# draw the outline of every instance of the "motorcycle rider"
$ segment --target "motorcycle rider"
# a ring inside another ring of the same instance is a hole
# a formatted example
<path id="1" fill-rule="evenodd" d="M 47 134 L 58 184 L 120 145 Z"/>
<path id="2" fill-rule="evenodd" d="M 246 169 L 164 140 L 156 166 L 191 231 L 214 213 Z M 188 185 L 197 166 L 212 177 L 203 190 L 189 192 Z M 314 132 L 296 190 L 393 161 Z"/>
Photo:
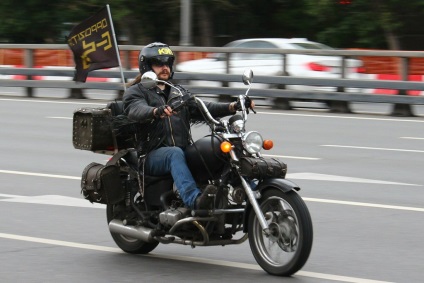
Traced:
<path id="1" fill-rule="evenodd" d="M 203 121 L 202 113 L 198 109 L 194 100 L 189 100 L 187 105 L 174 112 L 169 105 L 180 95 L 177 90 L 164 83 L 158 83 L 156 87 L 146 88 L 140 82 L 141 76 L 148 71 L 153 71 L 157 76 L 159 80 L 166 81 L 172 80 L 175 57 L 168 45 L 159 42 L 155 42 L 145 46 L 139 53 L 139 69 L 140 73 L 127 89 L 123 95 L 124 113 L 132 120 L 141 123 L 141 132 L 139 152 L 146 155 L 144 159 L 143 169 L 145 174 L 158 176 L 171 174 L 184 204 L 192 209 L 210 209 L 212 198 L 207 196 L 214 192 L 208 187 L 202 192 L 197 186 L 193 177 L 187 165 L 184 153 L 184 148 L 191 143 L 190 138 L 190 123 L 196 121 Z M 240 101 L 229 103 L 204 102 L 213 117 L 220 117 L 231 115 L 241 108 Z M 245 107 L 253 109 L 255 103 L 247 98 Z M 184 94 L 189 92 L 179 85 L 174 85 Z"/>

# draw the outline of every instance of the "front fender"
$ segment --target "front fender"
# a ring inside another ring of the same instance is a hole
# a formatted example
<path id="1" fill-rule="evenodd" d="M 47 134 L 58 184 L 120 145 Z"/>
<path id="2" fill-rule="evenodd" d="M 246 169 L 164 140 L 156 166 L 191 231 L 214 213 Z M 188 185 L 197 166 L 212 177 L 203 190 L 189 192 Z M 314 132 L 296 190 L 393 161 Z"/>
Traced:
<path id="1" fill-rule="evenodd" d="M 277 178 L 269 178 L 259 183 L 255 190 L 257 190 L 261 192 L 271 187 L 274 188 L 278 189 L 285 193 L 287 193 L 293 190 L 298 191 L 300 190 L 300 188 L 297 184 L 292 181 L 287 179 Z M 249 215 L 252 209 L 252 206 L 249 202 L 246 207 L 243 222 L 243 230 L 246 234 L 248 230 L 248 221 Z"/>
<path id="2" fill-rule="evenodd" d="M 287 179 L 277 178 L 268 178 L 270 179 L 265 179 L 263 182 L 259 183 L 256 189 L 257 190 L 261 191 L 269 187 L 277 188 L 286 193 L 292 190 L 300 191 L 300 187 L 292 181 Z"/>

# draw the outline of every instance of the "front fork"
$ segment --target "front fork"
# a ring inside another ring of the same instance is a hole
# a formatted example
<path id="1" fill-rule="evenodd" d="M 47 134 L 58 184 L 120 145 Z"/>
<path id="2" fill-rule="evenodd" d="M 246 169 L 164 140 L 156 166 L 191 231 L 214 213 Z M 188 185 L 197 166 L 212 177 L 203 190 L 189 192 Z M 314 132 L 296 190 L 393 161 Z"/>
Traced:
<path id="1" fill-rule="evenodd" d="M 261 226 L 265 234 L 268 235 L 270 234 L 269 226 L 266 220 L 264 215 L 261 210 L 255 196 L 255 192 L 253 191 L 251 187 L 241 175 L 240 178 L 242 185 L 253 208 Z"/>
<path id="2" fill-rule="evenodd" d="M 255 194 L 251 187 L 241 175 L 239 175 L 242 185 L 253 208 L 261 226 L 263 231 L 267 236 L 270 235 L 269 225 L 268 224 L 263 213 L 262 212 L 256 199 Z M 232 160 L 237 161 L 238 161 L 238 159 L 233 149 L 229 152 Z"/>

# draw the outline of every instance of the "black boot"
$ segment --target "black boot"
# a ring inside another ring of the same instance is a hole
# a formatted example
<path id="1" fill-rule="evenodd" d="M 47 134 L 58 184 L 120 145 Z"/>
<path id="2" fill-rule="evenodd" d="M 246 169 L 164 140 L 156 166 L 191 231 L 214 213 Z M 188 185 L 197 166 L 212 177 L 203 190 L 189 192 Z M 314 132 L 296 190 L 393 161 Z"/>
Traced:
<path id="1" fill-rule="evenodd" d="M 216 193 L 216 187 L 214 186 L 207 186 L 200 195 L 196 198 L 195 202 L 195 206 L 194 209 L 199 210 L 206 210 L 211 209 L 213 208 L 214 196 Z"/>

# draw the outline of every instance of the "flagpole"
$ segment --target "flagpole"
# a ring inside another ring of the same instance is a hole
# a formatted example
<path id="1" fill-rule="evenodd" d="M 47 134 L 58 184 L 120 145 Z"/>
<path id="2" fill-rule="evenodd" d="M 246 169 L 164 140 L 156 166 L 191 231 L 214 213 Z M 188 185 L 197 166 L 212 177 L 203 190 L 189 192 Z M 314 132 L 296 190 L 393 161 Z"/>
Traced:
<path id="1" fill-rule="evenodd" d="M 125 80 L 122 68 L 121 60 L 120 59 L 120 55 L 117 42 L 113 23 L 109 6 L 109 4 L 106 5 L 108 14 L 109 20 L 111 24 L 111 28 L 114 40 L 116 53 L 121 74 L 121 78 L 123 83 L 124 90 L 125 92 L 126 88 Z"/>

